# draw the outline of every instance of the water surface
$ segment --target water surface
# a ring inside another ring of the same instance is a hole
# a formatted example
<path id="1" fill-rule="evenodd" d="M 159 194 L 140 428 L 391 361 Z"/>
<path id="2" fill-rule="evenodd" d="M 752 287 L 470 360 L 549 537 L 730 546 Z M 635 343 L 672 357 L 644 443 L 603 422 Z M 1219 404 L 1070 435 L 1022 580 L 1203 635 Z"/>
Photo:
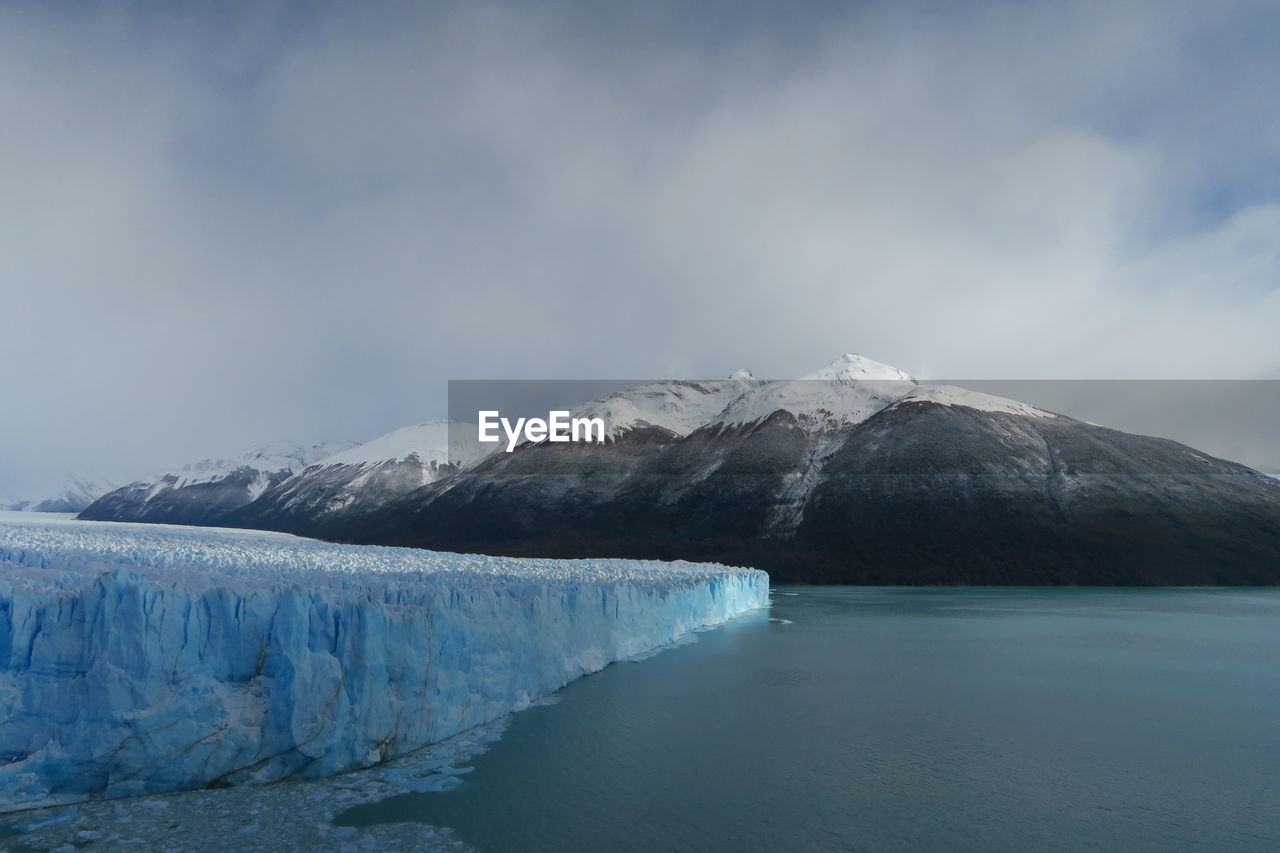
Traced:
<path id="1" fill-rule="evenodd" d="M 698 641 L 640 662 L 615 665 L 565 687 L 559 703 L 516 714 L 503 738 L 477 759 L 462 785 L 448 792 L 401 795 L 344 812 L 340 824 L 417 821 L 453 827 L 459 837 L 483 851 L 600 850 L 1278 850 L 1280 837 L 1280 590 L 883 589 L 777 588 L 771 608 L 699 636 Z"/>

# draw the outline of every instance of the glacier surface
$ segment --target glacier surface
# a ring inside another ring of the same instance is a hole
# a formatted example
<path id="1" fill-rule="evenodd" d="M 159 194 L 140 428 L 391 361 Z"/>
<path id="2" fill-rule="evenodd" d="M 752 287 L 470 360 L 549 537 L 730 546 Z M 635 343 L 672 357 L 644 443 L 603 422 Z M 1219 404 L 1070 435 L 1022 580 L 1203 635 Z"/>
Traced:
<path id="1" fill-rule="evenodd" d="M 74 801 L 299 777 L 314 778 L 379 763 L 519 709 L 581 676 L 767 604 L 768 578 L 762 571 L 683 562 L 521 559 L 334 544 L 257 531 L 95 522 L 0 512 L 0 811 Z"/>

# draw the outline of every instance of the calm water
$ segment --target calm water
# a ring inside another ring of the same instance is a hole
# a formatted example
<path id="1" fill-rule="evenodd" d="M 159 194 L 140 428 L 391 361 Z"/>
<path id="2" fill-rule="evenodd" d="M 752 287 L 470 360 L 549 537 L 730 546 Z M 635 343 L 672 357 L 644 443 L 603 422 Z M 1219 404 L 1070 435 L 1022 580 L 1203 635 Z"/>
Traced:
<path id="1" fill-rule="evenodd" d="M 1280 850 L 1280 592 L 1175 590 L 918 590 L 845 588 L 779 588 L 770 612 L 750 616 L 646 661 L 612 666 L 563 689 L 560 703 L 521 712 L 457 790 L 405 795 L 347 811 L 338 822 L 422 821 L 450 827 L 481 851 L 982 850 Z"/>

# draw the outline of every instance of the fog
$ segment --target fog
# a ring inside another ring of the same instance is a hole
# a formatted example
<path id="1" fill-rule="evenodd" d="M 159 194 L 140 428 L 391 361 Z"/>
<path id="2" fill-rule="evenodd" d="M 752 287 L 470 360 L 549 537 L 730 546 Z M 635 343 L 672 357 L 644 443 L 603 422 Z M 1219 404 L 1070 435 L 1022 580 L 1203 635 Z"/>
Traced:
<path id="1" fill-rule="evenodd" d="M 0 427 L 0 494 L 37 488 L 62 469 L 123 480 L 265 440 L 362 439 L 445 412 L 448 379 L 718 377 L 744 366 L 759 376 L 797 377 L 852 349 L 920 376 L 989 379 L 1263 379 L 1280 377 L 1280 117 L 1274 83 L 1280 76 L 1280 10 L 1268 3 L 1004 3 L 640 4 L 474 3 L 6 4 L 0 8 L 0 356 L 6 387 Z"/>

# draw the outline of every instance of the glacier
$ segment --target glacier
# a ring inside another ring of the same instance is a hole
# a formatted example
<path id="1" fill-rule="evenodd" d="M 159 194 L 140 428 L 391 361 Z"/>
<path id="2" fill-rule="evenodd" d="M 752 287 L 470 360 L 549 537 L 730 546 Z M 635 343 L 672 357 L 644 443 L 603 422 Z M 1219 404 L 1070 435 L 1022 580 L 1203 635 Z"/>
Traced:
<path id="1" fill-rule="evenodd" d="M 576 678 L 767 604 L 768 576 L 759 570 L 683 562 L 504 558 L 330 543 L 259 531 L 100 522 L 0 512 L 0 811 L 110 797 L 323 776 L 374 765 L 521 709 Z"/>

